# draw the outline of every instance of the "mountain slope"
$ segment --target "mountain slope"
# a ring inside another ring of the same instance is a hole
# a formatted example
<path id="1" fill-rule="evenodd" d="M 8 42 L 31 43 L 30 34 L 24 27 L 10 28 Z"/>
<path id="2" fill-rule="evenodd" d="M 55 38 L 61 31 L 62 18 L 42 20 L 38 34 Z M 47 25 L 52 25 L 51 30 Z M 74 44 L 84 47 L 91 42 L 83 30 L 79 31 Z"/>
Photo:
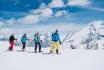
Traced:
<path id="1" fill-rule="evenodd" d="M 85 27 L 79 31 L 74 34 L 70 39 L 66 39 L 69 40 L 66 42 L 70 42 L 66 44 L 69 44 L 70 47 L 79 48 L 88 49 L 92 49 L 96 44 L 97 48 L 99 44 L 100 44 L 102 43 L 97 43 L 97 41 L 101 41 L 99 40 L 103 41 L 104 29 L 104 25 L 103 27 L 104 22 L 102 21 L 95 21 L 91 23 L 90 23 Z M 96 47 L 95 48 L 96 50 Z"/>
<path id="2" fill-rule="evenodd" d="M 18 50 L 16 49 L 21 50 L 21 48 L 15 47 L 14 51 L 9 52 L 4 50 L 7 50 L 9 44 L 7 43 L 9 42 L 2 42 L 0 41 L 0 68 L 2 70 L 35 70 L 33 69 L 38 70 L 57 70 L 55 69 L 62 70 L 104 70 L 104 65 L 103 67 L 104 63 L 103 61 L 104 57 L 104 51 L 100 51 L 86 50 L 71 50 L 68 48 L 61 48 L 60 51 L 61 54 L 42 54 L 45 53 L 49 52 L 49 48 L 43 48 L 43 53 L 33 53 L 34 48 L 32 47 L 26 47 L 26 50 L 28 50 L 24 52 L 16 51 Z"/>

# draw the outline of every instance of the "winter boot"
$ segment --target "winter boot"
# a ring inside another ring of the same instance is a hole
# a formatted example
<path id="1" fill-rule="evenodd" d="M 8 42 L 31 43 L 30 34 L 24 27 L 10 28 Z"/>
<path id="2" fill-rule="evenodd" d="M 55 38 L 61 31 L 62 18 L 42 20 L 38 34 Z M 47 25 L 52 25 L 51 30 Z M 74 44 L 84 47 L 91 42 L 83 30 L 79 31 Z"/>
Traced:
<path id="1" fill-rule="evenodd" d="M 44 51 L 39 51 L 39 53 L 43 52 Z"/>
<path id="2" fill-rule="evenodd" d="M 34 53 L 37 53 L 37 50 L 35 49 Z"/>
<path id="3" fill-rule="evenodd" d="M 56 50 L 56 54 L 59 54 L 59 52 L 57 48 Z"/>
<path id="4" fill-rule="evenodd" d="M 50 53 L 53 53 L 52 49 L 51 51 L 50 49 Z"/>
<path id="5" fill-rule="evenodd" d="M 13 51 L 11 47 L 9 47 L 9 51 Z"/>
<path id="6" fill-rule="evenodd" d="M 22 52 L 26 51 L 24 50 L 26 49 L 22 49 Z"/>

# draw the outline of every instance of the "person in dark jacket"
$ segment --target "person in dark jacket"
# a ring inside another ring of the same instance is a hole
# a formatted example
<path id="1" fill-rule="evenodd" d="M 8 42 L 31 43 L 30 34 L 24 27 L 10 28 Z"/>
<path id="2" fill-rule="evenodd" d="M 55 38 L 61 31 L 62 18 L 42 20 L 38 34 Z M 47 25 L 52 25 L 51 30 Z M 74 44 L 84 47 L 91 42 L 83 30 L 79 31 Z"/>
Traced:
<path id="1" fill-rule="evenodd" d="M 27 40 L 27 35 L 25 33 L 21 38 L 22 46 L 23 44 L 22 51 L 25 51 L 26 42 L 28 39 Z"/>
<path id="2" fill-rule="evenodd" d="M 41 42 L 39 33 L 37 32 L 34 36 L 35 48 L 35 53 L 37 53 L 37 47 L 39 47 L 39 52 L 43 52 L 41 50 Z"/>
<path id="3" fill-rule="evenodd" d="M 58 32 L 58 30 L 56 30 L 55 33 L 52 33 L 52 47 L 50 51 L 50 53 L 53 53 L 53 51 L 56 51 L 56 54 L 60 53 L 59 52 L 59 47 L 61 43 L 60 38 Z"/>
<path id="4" fill-rule="evenodd" d="M 12 51 L 13 49 L 14 44 L 14 40 L 18 40 L 16 39 L 15 38 L 13 33 L 9 38 L 9 41 L 10 45 L 9 50 Z"/>

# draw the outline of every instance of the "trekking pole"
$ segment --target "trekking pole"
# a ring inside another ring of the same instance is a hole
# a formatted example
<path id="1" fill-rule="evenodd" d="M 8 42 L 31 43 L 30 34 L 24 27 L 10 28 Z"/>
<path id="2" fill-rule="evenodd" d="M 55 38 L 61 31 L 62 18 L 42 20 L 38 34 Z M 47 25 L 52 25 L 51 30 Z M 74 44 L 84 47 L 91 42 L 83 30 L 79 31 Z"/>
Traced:
<path id="1" fill-rule="evenodd" d="M 29 45 L 31 44 L 30 38 L 28 41 L 29 41 L 27 45 L 27 47 L 29 47 L 29 53 L 30 51 L 30 46 Z"/>

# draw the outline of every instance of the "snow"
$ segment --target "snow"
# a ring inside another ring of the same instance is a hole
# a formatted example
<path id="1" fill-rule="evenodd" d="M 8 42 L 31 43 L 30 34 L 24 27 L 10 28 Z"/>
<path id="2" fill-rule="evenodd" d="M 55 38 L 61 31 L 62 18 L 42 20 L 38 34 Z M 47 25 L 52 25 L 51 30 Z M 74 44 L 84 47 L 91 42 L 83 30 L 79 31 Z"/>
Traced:
<path id="1" fill-rule="evenodd" d="M 71 50 L 71 49 L 67 47 L 67 48 L 65 47 L 61 48 L 60 51 L 61 54 L 49 54 L 35 53 L 37 54 L 33 53 L 32 53 L 34 49 L 33 47 L 26 47 L 26 50 L 28 50 L 24 52 L 20 52 L 16 50 L 21 50 L 21 47 L 19 47 L 15 46 L 14 51 L 6 51 L 9 45 L 9 43 L 8 42 L 0 41 L 0 70 L 57 70 L 55 69 L 60 70 L 104 70 L 104 65 L 103 67 L 104 63 L 104 51 L 102 50 L 80 50 L 82 49 Z M 42 48 L 43 52 L 44 53 L 45 53 L 49 52 L 49 48 Z"/>
<path id="2" fill-rule="evenodd" d="M 104 70 L 104 51 L 103 52 L 104 48 L 104 24 L 103 26 L 104 22 L 102 21 L 96 21 L 92 22 L 88 25 L 80 30 L 80 31 L 73 33 L 69 33 L 64 35 L 60 35 L 62 43 L 60 50 L 60 54 L 46 54 L 49 52 L 50 48 L 51 47 L 42 48 L 43 53 L 34 53 L 34 47 L 30 47 L 27 43 L 26 51 L 25 52 L 21 52 L 21 45 L 19 46 L 14 46 L 14 51 L 7 51 L 7 50 L 9 46 L 9 42 L 7 41 L 0 41 L 0 70 L 33 70 L 66 70 Z M 41 38 L 42 38 L 43 42 L 46 40 L 47 41 L 49 42 L 50 41 L 50 37 L 51 33 L 46 33 L 46 36 L 47 40 L 45 39 L 45 35 L 43 34 Z M 91 49 L 86 49 L 86 47 L 88 47 Z M 72 49 L 73 46 L 76 49 Z M 35 45 L 33 44 L 32 44 L 33 46 Z"/>
<path id="3" fill-rule="evenodd" d="M 69 40 L 69 43 L 66 44 L 70 46 L 71 45 L 75 47 L 76 48 L 86 49 L 88 47 L 91 49 L 95 48 L 96 49 L 98 47 L 103 46 L 102 49 L 104 48 L 104 45 L 99 42 L 101 41 L 102 42 L 103 41 L 104 43 L 104 40 L 101 39 L 104 39 L 104 37 L 100 37 L 104 35 L 104 30 L 103 32 L 104 28 L 104 24 L 103 26 L 104 22 L 104 21 L 98 20 L 100 21 L 94 21 L 90 23 L 86 26 L 84 27 L 79 31 L 72 35 L 73 36 L 69 39 L 67 39 L 67 42 Z M 97 46 L 97 44 L 99 45 L 101 46 Z"/>

